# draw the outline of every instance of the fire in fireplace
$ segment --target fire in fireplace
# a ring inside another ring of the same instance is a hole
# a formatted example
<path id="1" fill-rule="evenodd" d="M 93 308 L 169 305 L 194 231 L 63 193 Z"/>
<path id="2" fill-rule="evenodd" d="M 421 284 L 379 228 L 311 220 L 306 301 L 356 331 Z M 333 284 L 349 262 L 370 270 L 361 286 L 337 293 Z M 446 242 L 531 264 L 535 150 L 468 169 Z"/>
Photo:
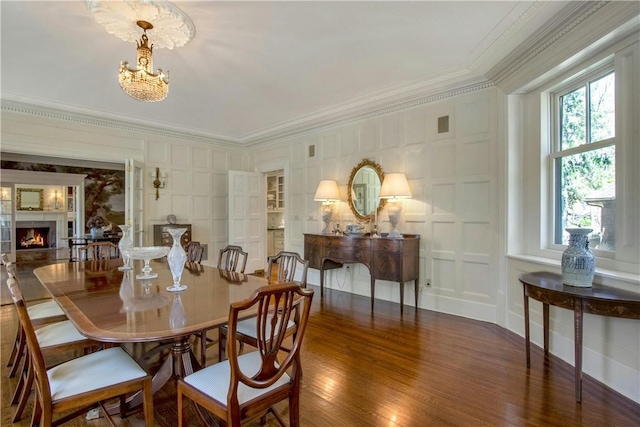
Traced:
<path id="1" fill-rule="evenodd" d="M 45 248 L 49 247 L 48 239 L 49 231 L 49 227 L 35 227 L 33 228 L 19 228 L 16 230 L 17 234 L 16 244 L 17 242 L 17 249 L 24 249 Z"/>

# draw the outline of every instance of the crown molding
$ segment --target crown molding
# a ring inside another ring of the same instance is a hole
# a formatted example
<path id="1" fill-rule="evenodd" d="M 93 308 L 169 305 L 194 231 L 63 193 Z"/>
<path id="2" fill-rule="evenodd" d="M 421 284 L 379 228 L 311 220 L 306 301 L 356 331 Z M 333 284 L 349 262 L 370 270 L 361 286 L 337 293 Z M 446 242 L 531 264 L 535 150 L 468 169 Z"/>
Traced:
<path id="1" fill-rule="evenodd" d="M 270 145 L 279 141 L 293 138 L 321 130 L 364 120 L 422 106 L 427 104 L 493 87 L 494 83 L 483 78 L 479 78 L 433 90 L 428 93 L 424 93 L 420 96 L 401 102 L 387 100 L 374 105 L 366 104 L 349 108 L 339 108 L 323 113 L 282 124 L 276 129 L 269 129 L 257 134 L 252 134 L 246 143 L 248 147 Z"/>
<path id="2" fill-rule="evenodd" d="M 70 122 L 150 135 L 154 136 L 174 138 L 209 144 L 238 148 L 243 143 L 240 139 L 186 129 L 166 124 L 134 119 L 128 117 L 59 104 L 47 101 L 4 94 L 0 102 L 0 110 L 8 112 L 30 115 Z"/>
<path id="3" fill-rule="evenodd" d="M 49 101 L 29 99 L 11 95 L 2 95 L 0 110 L 49 118 L 82 124 L 92 125 L 162 137 L 169 137 L 238 149 L 272 144 L 280 140 L 287 139 L 329 128 L 418 107 L 427 104 L 497 86 L 507 93 L 511 93 L 543 76 L 550 68 L 603 39 L 613 31 L 627 34 L 638 27 L 637 17 L 640 12 L 640 2 L 573 1 L 553 20 L 548 23 L 524 43 L 509 54 L 484 76 L 475 74 L 468 70 L 481 66 L 499 47 L 504 45 L 508 32 L 521 26 L 529 18 L 523 17 L 471 64 L 469 69 L 454 69 L 426 82 L 415 82 L 411 86 L 398 87 L 321 111 L 238 137 L 192 130 L 162 123 L 139 120 L 124 116 L 59 104 Z M 537 10 L 535 4 L 526 13 L 532 15 Z"/>
<path id="4" fill-rule="evenodd" d="M 640 2 L 612 1 L 581 1 L 570 3 L 557 17 L 538 30 L 528 41 L 513 51 L 487 73 L 487 77 L 506 93 L 522 92 L 521 88 L 545 74 L 549 69 L 573 57 L 576 62 L 579 58 L 579 53 L 589 49 L 599 49 L 604 42 L 610 42 L 625 37 L 631 32 L 638 29 L 640 22 L 637 17 L 640 12 Z"/>

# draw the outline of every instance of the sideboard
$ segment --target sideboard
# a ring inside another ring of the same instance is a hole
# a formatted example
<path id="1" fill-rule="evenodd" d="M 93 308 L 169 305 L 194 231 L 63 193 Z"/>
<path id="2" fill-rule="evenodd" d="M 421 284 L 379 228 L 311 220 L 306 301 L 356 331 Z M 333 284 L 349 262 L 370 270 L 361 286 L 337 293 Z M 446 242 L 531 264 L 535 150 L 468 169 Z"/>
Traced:
<path id="1" fill-rule="evenodd" d="M 398 282 L 400 286 L 400 310 L 402 315 L 404 304 L 404 283 L 413 280 L 415 288 L 415 305 L 417 309 L 419 289 L 418 279 L 419 273 L 419 235 L 404 235 L 404 239 L 394 239 L 385 237 L 377 238 L 372 238 L 367 235 L 359 236 L 345 236 L 310 234 L 304 234 L 304 258 L 309 261 L 309 267 L 320 270 L 320 287 L 322 298 L 324 289 L 324 271 L 341 267 L 347 263 L 362 263 L 368 267 L 371 277 L 371 310 L 374 311 L 375 289 L 375 279 Z"/>

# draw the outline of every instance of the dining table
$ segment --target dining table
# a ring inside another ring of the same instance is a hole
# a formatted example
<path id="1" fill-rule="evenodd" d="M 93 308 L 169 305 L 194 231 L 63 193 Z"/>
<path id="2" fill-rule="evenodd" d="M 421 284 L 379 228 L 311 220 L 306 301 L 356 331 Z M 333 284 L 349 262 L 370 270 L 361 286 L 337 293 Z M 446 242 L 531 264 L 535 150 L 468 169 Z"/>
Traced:
<path id="1" fill-rule="evenodd" d="M 180 283 L 188 287 L 183 292 L 170 292 L 166 289 L 174 282 L 166 260 L 152 260 L 150 265 L 157 278 L 151 279 L 136 279 L 143 265 L 143 261 L 133 261 L 133 271 L 119 271 L 123 263 L 120 259 L 89 261 L 52 264 L 34 269 L 34 274 L 59 305 L 81 334 L 98 342 L 119 344 L 124 343 L 145 343 L 154 342 L 170 344 L 170 349 L 158 370 L 153 375 L 153 393 L 157 391 L 174 376 L 183 377 L 203 368 L 193 352 L 190 337 L 200 332 L 227 324 L 230 304 L 249 298 L 257 288 L 270 284 L 264 277 L 231 272 L 190 262 L 185 266 Z M 128 407 L 135 407 L 142 403 L 142 394 L 135 394 L 127 400 Z M 116 413 L 118 407 L 110 408 Z"/>

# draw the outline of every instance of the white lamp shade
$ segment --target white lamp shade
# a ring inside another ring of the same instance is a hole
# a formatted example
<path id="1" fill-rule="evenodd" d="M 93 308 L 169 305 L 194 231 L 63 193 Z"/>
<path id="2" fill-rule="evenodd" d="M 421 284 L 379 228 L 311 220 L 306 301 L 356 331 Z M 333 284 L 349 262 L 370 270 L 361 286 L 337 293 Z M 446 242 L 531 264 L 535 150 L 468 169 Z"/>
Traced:
<path id="1" fill-rule="evenodd" d="M 329 202 L 334 201 L 340 201 L 340 191 L 336 181 L 330 180 L 322 180 L 318 185 L 314 198 L 315 201 Z"/>
<path id="2" fill-rule="evenodd" d="M 405 175 L 401 173 L 395 173 L 391 174 L 385 174 L 379 197 L 387 199 L 405 199 L 413 197 Z"/>

